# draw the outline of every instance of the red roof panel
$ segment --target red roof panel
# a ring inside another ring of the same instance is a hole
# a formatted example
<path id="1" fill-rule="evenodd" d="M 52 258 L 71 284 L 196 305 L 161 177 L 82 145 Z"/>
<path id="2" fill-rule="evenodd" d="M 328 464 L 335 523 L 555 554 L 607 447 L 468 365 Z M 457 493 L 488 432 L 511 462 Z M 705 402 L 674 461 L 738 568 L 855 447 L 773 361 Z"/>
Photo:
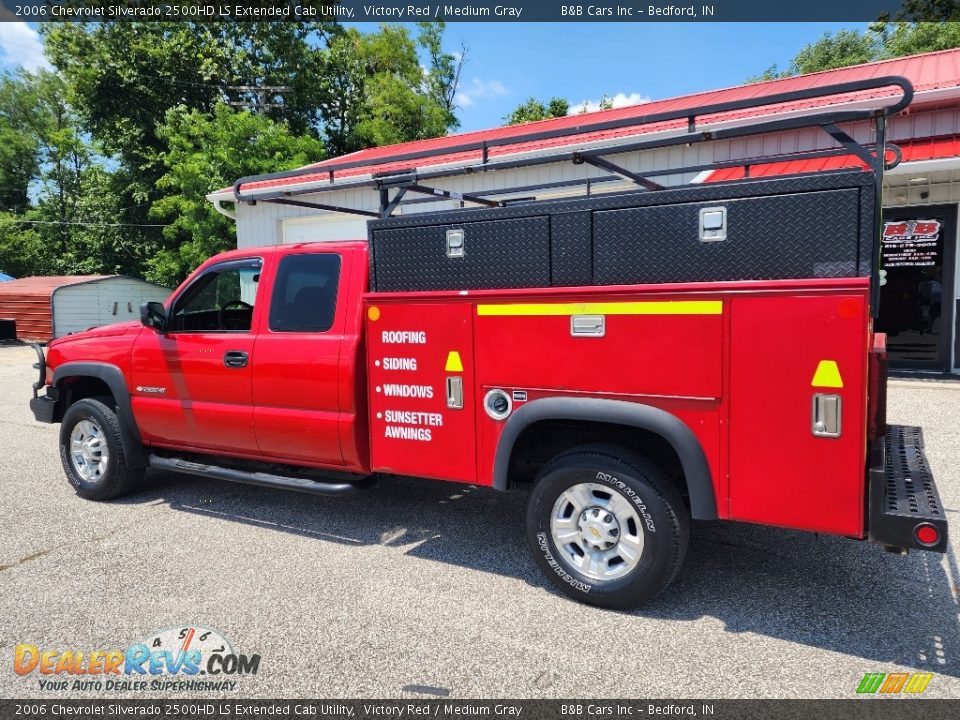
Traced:
<path id="1" fill-rule="evenodd" d="M 854 155 L 840 155 L 829 157 L 761 164 L 750 166 L 750 177 L 762 177 L 849 168 L 866 168 L 865 164 Z M 910 162 L 960 157 L 960 137 L 953 135 L 898 142 L 902 152 L 901 162 Z M 703 182 L 714 182 L 742 179 L 744 175 L 743 165 L 714 171 Z"/>
<path id="2" fill-rule="evenodd" d="M 318 168 L 318 173 L 291 178 L 253 182 L 244 185 L 245 190 L 283 186 L 329 179 L 323 168 L 344 160 L 373 162 L 400 155 L 514 137 L 534 132 L 574 129 L 584 124 L 634 118 L 685 108 L 752 98 L 820 86 L 893 75 L 908 77 L 917 92 L 960 86 L 960 49 L 952 49 L 781 79 L 738 86 L 590 113 L 373 148 L 307 166 Z M 488 151 L 489 158 L 575 144 L 581 144 L 684 127 L 685 120 L 629 127 L 492 147 Z M 882 88 L 875 90 L 783 104 L 698 118 L 698 124 L 825 106 L 835 103 L 888 97 L 899 90 Z M 398 162 L 356 167 L 337 171 L 338 178 L 455 163 L 479 162 L 478 151 L 467 151 Z"/>

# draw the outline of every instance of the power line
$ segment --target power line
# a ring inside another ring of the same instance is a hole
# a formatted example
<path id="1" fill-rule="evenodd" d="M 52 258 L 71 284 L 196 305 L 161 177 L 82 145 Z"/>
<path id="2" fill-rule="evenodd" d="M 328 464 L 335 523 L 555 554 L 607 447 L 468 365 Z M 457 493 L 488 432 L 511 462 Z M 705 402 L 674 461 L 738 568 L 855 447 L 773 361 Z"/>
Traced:
<path id="1" fill-rule="evenodd" d="M 23 224 L 46 225 L 71 225 L 95 227 L 167 227 L 171 224 L 154 224 L 132 223 L 100 223 L 77 221 L 54 221 L 24 220 L 8 218 L 0 218 L 0 222 Z"/>

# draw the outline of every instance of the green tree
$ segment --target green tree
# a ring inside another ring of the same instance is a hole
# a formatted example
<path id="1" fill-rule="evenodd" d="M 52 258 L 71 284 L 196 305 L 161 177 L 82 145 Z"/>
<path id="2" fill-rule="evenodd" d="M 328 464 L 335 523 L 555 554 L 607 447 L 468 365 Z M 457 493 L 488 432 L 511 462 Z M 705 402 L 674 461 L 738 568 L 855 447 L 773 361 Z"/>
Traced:
<path id="1" fill-rule="evenodd" d="M 165 172 L 157 183 L 164 196 L 153 204 L 149 214 L 154 221 L 170 223 L 162 229 L 167 243 L 149 262 L 146 274 L 150 280 L 173 287 L 208 256 L 235 246 L 235 229 L 232 222 L 215 211 L 204 196 L 215 189 L 229 186 L 239 177 L 294 168 L 324 159 L 324 147 L 322 141 L 307 135 L 294 135 L 286 124 L 248 111 L 238 111 L 220 102 L 209 113 L 183 106 L 170 109 L 157 131 L 167 148 L 160 157 Z"/>
<path id="2" fill-rule="evenodd" d="M 335 25 L 325 23 L 143 23 L 64 23 L 43 26 L 47 55 L 68 81 L 71 100 L 85 129 L 127 168 L 133 181 L 139 181 L 141 194 L 147 194 L 164 169 L 157 159 L 165 148 L 156 130 L 168 109 L 182 105 L 208 112 L 220 101 L 257 109 L 273 119 L 285 121 L 297 133 L 305 133 L 316 123 L 322 88 L 316 79 L 323 66 L 322 50 Z"/>
<path id="3" fill-rule="evenodd" d="M 960 47 L 960 22 L 926 23 L 912 23 L 901 22 L 875 26 L 876 30 L 883 36 L 884 55 L 888 57 L 898 57 L 926 52 L 950 49 Z"/>
<path id="4" fill-rule="evenodd" d="M 842 30 L 833 35 L 826 33 L 819 40 L 804 47 L 795 56 L 787 70 L 780 71 L 775 64 L 759 75 L 749 78 L 751 82 L 768 80 L 810 73 L 890 58 L 960 47 L 960 22 L 908 22 L 900 20 L 892 22 L 878 22 L 863 32 L 855 30 Z M 959 11 L 955 2 L 942 0 L 925 0 L 914 4 L 917 17 L 954 17 Z"/>
<path id="5" fill-rule="evenodd" d="M 427 55 L 427 59 L 424 82 L 426 94 L 446 113 L 445 123 L 447 131 L 457 128 L 460 123 L 455 114 L 456 107 L 455 96 L 459 86 L 461 73 L 467 58 L 467 48 L 462 45 L 460 51 L 454 54 L 444 50 L 443 45 L 444 22 L 426 22 L 416 24 L 419 29 L 418 44 Z"/>
<path id="6" fill-rule="evenodd" d="M 0 272 L 16 277 L 23 277 L 35 275 L 51 274 L 54 258 L 50 247 L 32 225 L 23 222 L 24 218 L 19 214 L 0 212 Z"/>
<path id="7" fill-rule="evenodd" d="M 869 62 L 877 58 L 881 51 L 882 44 L 876 34 L 871 31 L 864 33 L 854 30 L 840 30 L 834 35 L 827 33 L 819 40 L 801 49 L 794 58 L 791 67 L 792 74 L 804 74 Z"/>
<path id="8" fill-rule="evenodd" d="M 320 110 L 324 135 L 331 155 L 341 155 L 367 147 L 441 136 L 458 126 L 453 100 L 458 86 L 463 59 L 441 50 L 442 25 L 420 25 L 420 35 L 415 38 L 406 26 L 385 24 L 372 33 L 363 33 L 355 28 L 348 28 L 330 39 L 329 49 L 325 54 L 323 81 L 326 92 Z M 427 56 L 421 59 L 420 50 Z"/>
<path id="9" fill-rule="evenodd" d="M 39 171 L 37 155 L 38 147 L 37 139 L 24 126 L 18 112 L 18 97 L 22 90 L 23 82 L 22 78 L 10 73 L 0 74 L 0 212 L 23 212 L 29 204 L 28 193 L 29 185 Z"/>
<path id="10" fill-rule="evenodd" d="M 570 106 L 568 101 L 559 97 L 554 97 L 545 103 L 538 100 L 534 97 L 530 97 L 518 106 L 510 113 L 502 119 L 508 124 L 518 124 L 566 116 L 569 114 Z"/>
<path id="11" fill-rule="evenodd" d="M 138 272 L 150 247 L 149 239 L 144 240 L 137 229 L 119 225 L 122 212 L 111 174 L 104 167 L 104 160 L 78 128 L 77 118 L 68 102 L 65 84 L 59 76 L 49 72 L 29 73 L 21 72 L 3 77 L 0 88 L 3 123 L 14 128 L 21 145 L 31 151 L 21 180 L 30 184 L 29 196 L 23 184 L 18 188 L 22 201 L 12 214 L 4 216 L 3 257 L 22 273 L 38 274 L 90 272 Z"/>

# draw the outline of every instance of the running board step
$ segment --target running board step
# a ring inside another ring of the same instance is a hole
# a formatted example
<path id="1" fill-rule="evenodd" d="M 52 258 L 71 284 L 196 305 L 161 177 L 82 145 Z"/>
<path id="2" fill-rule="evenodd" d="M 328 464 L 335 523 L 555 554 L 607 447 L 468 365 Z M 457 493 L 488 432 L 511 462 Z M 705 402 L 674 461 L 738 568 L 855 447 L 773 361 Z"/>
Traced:
<path id="1" fill-rule="evenodd" d="M 871 540 L 896 548 L 909 549 L 925 549 L 943 553 L 947 551 L 948 526 L 946 516 L 924 450 L 924 440 L 921 427 L 889 425 L 870 472 L 870 499 L 869 536 Z"/>
<path id="2" fill-rule="evenodd" d="M 221 480 L 272 488 L 279 488 L 319 495 L 332 496 L 341 496 L 350 495 L 373 486 L 373 476 L 358 476 L 357 482 L 324 482 L 296 476 L 284 476 L 260 472 L 252 472 L 200 463 L 178 458 L 169 458 L 151 454 L 148 460 L 149 465 L 156 468 Z"/>

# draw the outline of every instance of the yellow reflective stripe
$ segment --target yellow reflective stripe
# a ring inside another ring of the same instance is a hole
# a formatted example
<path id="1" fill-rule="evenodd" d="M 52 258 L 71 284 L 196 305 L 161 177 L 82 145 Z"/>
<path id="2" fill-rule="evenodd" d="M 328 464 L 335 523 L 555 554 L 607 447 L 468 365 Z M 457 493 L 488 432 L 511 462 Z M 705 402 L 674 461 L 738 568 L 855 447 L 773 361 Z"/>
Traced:
<path id="1" fill-rule="evenodd" d="M 586 314 L 613 315 L 722 315 L 724 303 L 720 300 L 696 300 L 692 301 L 603 302 L 569 303 L 482 304 L 477 306 L 477 316 L 564 316 Z"/>

